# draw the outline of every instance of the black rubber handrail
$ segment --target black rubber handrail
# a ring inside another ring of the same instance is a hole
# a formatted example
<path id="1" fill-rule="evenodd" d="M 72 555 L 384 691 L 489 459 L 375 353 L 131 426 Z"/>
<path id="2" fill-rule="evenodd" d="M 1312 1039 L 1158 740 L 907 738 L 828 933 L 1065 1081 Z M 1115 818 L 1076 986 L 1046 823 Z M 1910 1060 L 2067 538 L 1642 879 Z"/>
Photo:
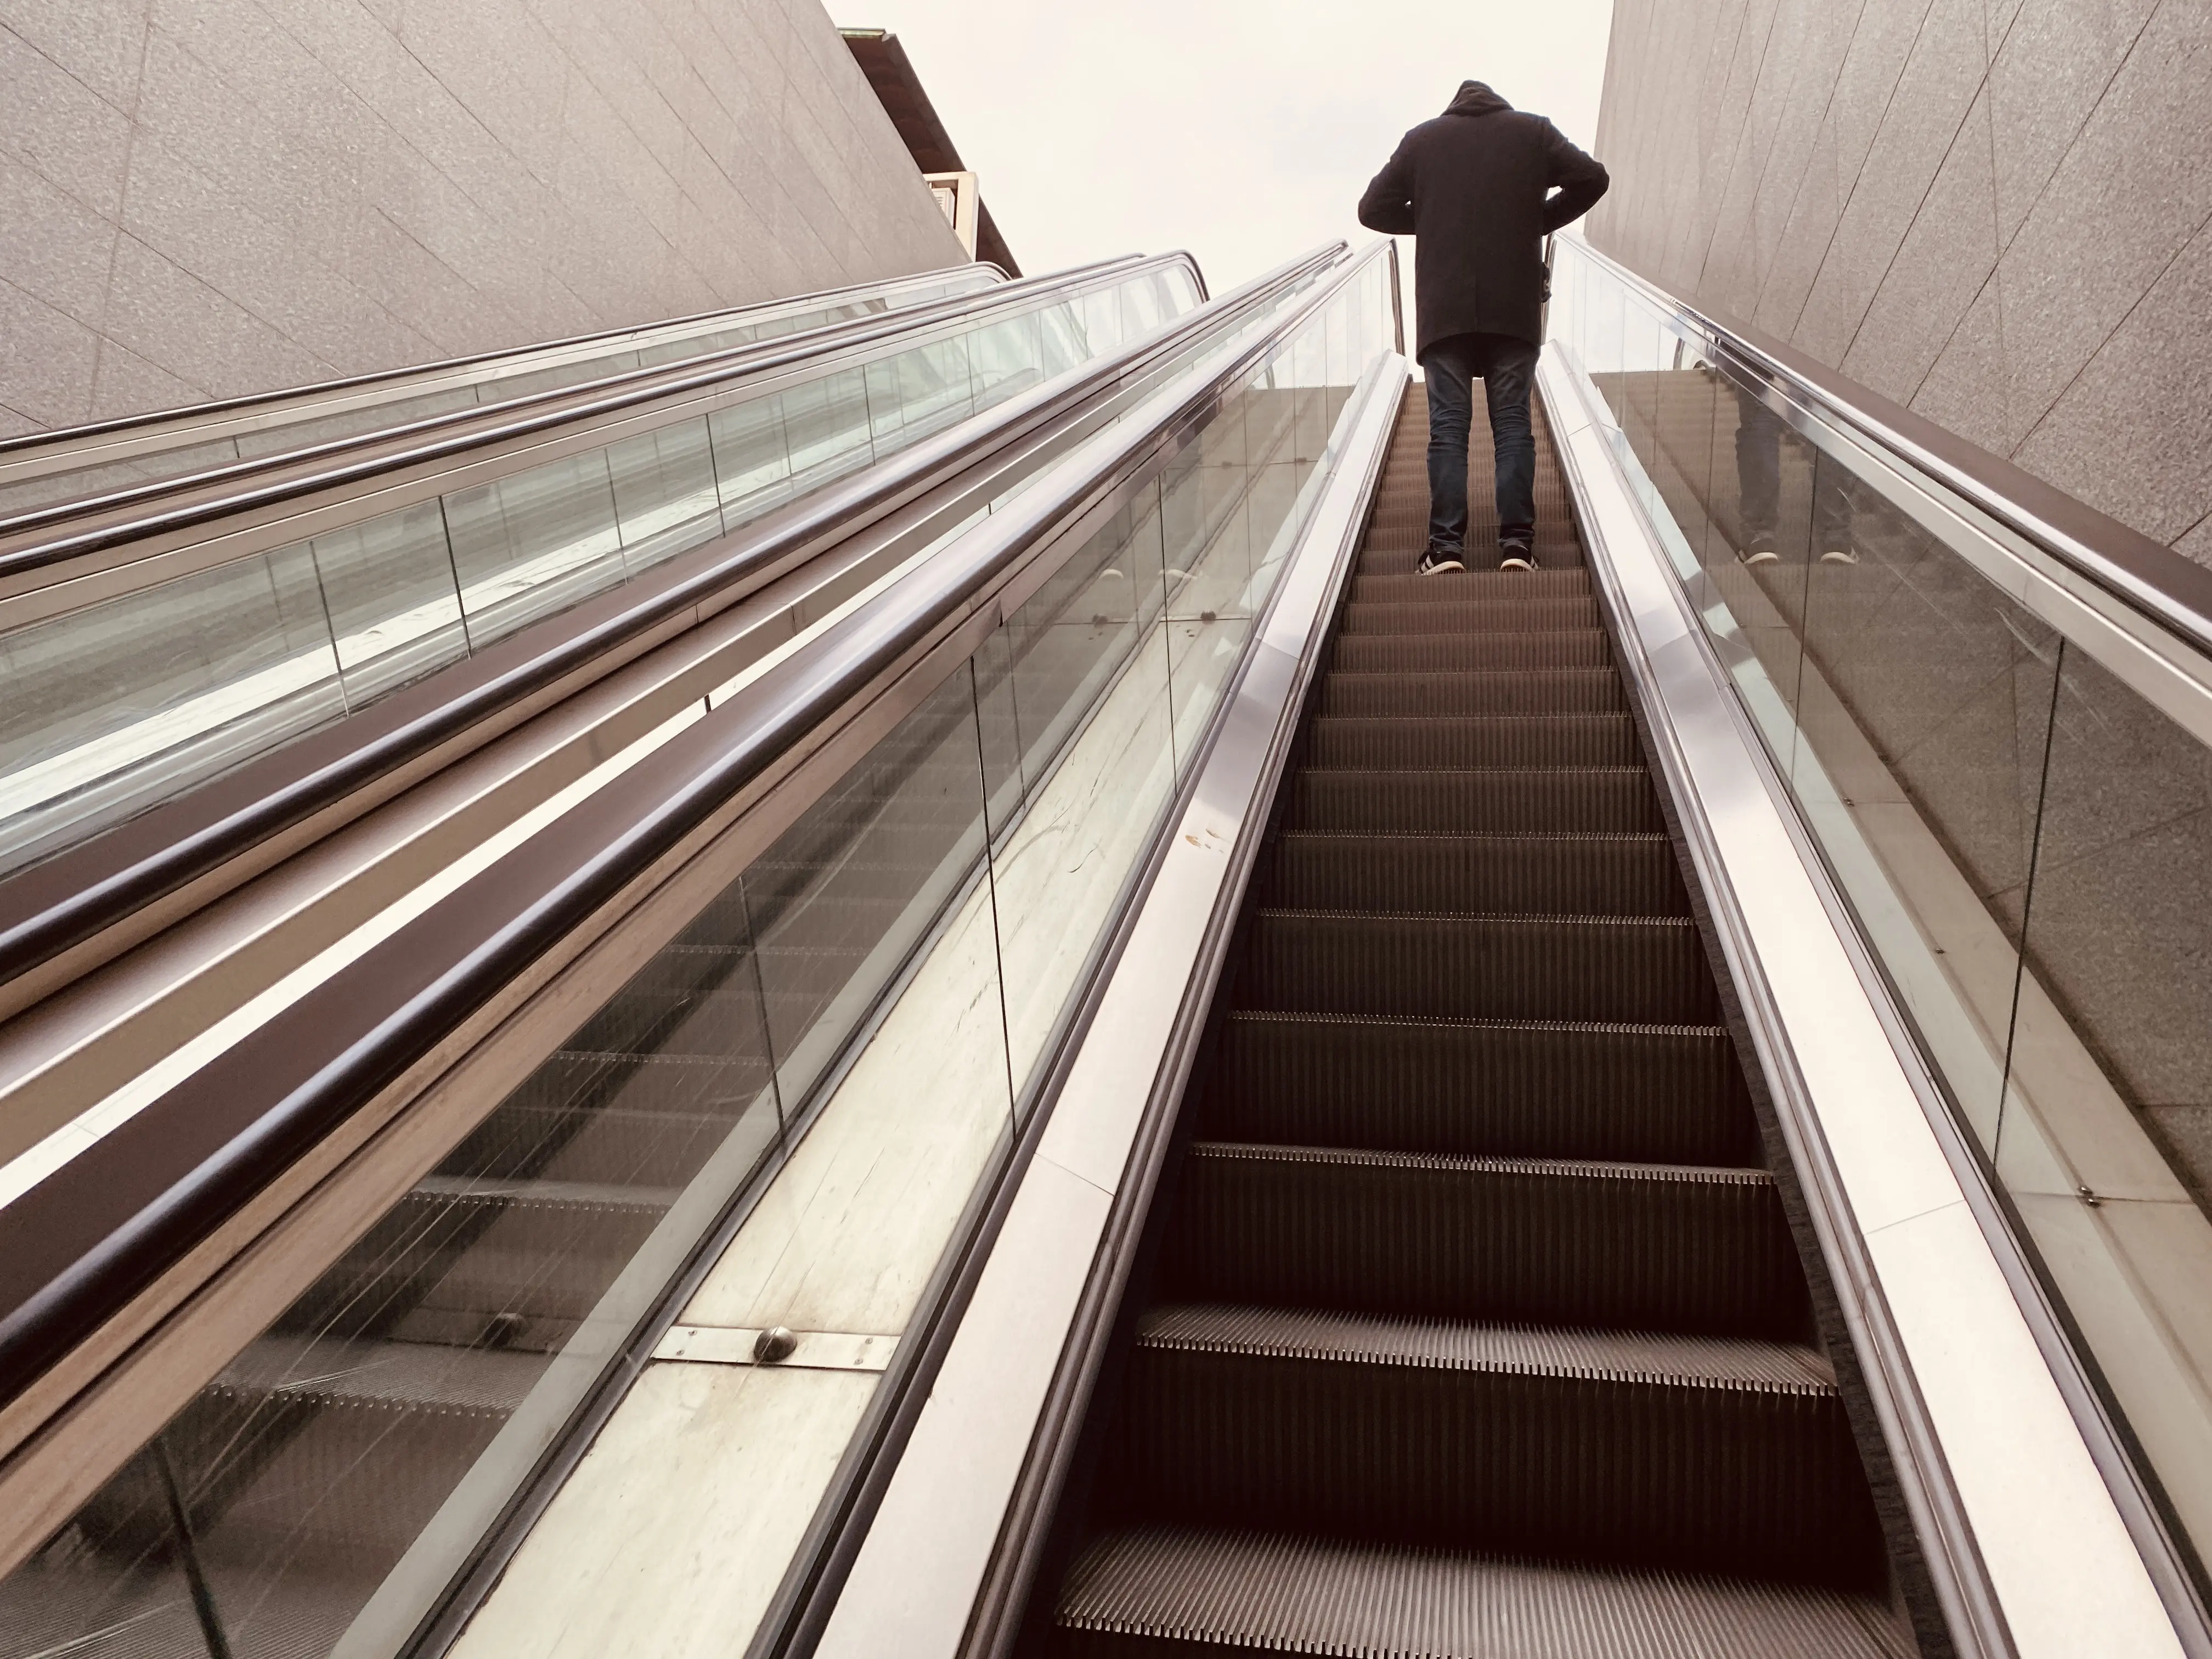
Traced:
<path id="1" fill-rule="evenodd" d="M 1152 365 L 1341 257 L 1341 242 L 1297 259 L 1188 314 L 1172 328 L 1091 365 L 1075 380 L 1050 382 L 739 531 L 659 574 L 600 596 L 388 696 L 365 710 L 215 780 L 90 841 L 0 880 L 0 983 L 26 974 L 261 844 L 701 604 L 762 575 L 800 550 L 844 534 L 1095 398 L 1105 388 Z"/>
<path id="2" fill-rule="evenodd" d="M 553 388 L 219 466 L 174 478 L 155 480 L 85 500 L 53 504 L 0 520 L 0 540 L 29 535 L 104 514 L 259 477 L 261 483 L 48 538 L 0 552 L 0 580 L 155 537 L 283 503 L 499 443 L 614 415 L 645 404 L 925 329 L 957 316 L 982 315 L 1021 306 L 1043 293 L 1153 264 L 1193 264 L 1188 254 L 1176 253 L 1071 276 L 1052 275 L 731 348 L 672 364 L 627 370 L 578 386 Z"/>
<path id="3" fill-rule="evenodd" d="M 0 440 L 0 464 L 49 447 L 59 447 L 170 422 L 179 422 L 180 433 L 194 422 L 416 379 L 477 367 L 513 362 L 690 325 L 707 325 L 786 308 L 830 305 L 848 298 L 956 277 L 977 268 L 996 273 L 1002 283 L 1009 275 L 993 263 L 979 262 L 790 295 L 757 302 L 382 370 L 37 432 Z"/>
<path id="4" fill-rule="evenodd" d="M 1345 261 L 1340 242 L 1325 257 L 1343 268 L 1171 404 L 1152 406 L 1079 475 L 1012 501 L 632 768 L 620 789 L 601 790 L 475 876 L 161 1096 L 0 1211 L 0 1402 L 13 1399 L 291 1164 L 376 1097 L 498 993 L 842 712 L 848 714 L 903 662 L 991 597 L 1021 562 L 1202 420 L 1289 335 L 1327 305 L 1368 259 Z M 1312 261 L 1300 261 L 1260 297 L 1292 287 Z"/>
<path id="5" fill-rule="evenodd" d="M 1568 239 L 1578 256 L 1589 258 L 1663 313 L 1668 313 L 1753 377 L 1766 380 L 1918 471 L 1925 473 L 2075 573 L 2207 655 L 2212 655 L 2212 571 L 2017 467 L 1753 328 L 1686 303 L 1583 241 Z"/>

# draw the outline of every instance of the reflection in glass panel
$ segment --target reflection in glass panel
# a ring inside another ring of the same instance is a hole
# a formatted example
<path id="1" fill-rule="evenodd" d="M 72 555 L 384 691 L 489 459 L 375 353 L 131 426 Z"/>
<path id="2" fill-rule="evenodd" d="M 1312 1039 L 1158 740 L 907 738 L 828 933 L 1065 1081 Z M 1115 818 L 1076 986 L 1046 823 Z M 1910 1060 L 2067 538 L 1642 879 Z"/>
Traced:
<path id="1" fill-rule="evenodd" d="M 344 710 L 330 632 L 308 549 L 295 544 L 0 635 L 0 671 L 9 693 L 0 707 L 0 867 L 14 867 L 94 827 L 106 824 Z"/>
<path id="2" fill-rule="evenodd" d="M 491 483 L 453 492 L 444 498 L 447 532 L 472 644 L 475 648 L 620 580 L 623 568 L 607 454 L 602 451 L 567 458 Z"/>
<path id="3" fill-rule="evenodd" d="M 707 419 L 701 418 L 642 434 L 610 447 L 608 456 L 625 569 L 632 577 L 657 562 L 721 533 L 723 526 Z"/>
<path id="4" fill-rule="evenodd" d="M 1025 813 L 993 858 L 1006 988 L 1011 1069 L 1019 1091 L 1048 1041 L 1130 866 L 1174 784 L 1166 656 L 1159 626 L 1161 531 L 1158 489 L 1149 486 L 1078 550 L 1003 624 L 1012 708 L 1028 799 Z"/>
<path id="5" fill-rule="evenodd" d="M 963 675 L 938 689 L 746 873 L 745 893 L 760 941 L 761 973 L 781 1091 L 787 1099 L 802 1099 L 825 1074 L 946 907 L 980 868 L 983 842 L 981 760 L 973 697 Z"/>
<path id="6" fill-rule="evenodd" d="M 314 538 L 310 547 L 349 702 L 356 707 L 370 697 L 467 653 L 468 640 L 447 544 L 441 504 L 433 500 Z"/>

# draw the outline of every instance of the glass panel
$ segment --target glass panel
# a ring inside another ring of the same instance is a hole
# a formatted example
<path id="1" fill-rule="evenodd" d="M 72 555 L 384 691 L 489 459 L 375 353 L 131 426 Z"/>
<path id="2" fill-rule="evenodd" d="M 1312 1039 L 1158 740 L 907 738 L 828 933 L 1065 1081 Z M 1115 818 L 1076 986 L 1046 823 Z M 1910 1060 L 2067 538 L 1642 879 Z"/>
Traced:
<path id="1" fill-rule="evenodd" d="M 1117 290 L 1104 288 L 1085 294 L 1080 304 L 1088 356 L 1100 356 L 1118 347 L 1125 337 L 1121 309 Z"/>
<path id="2" fill-rule="evenodd" d="M 611 447 L 608 455 L 624 563 L 629 575 L 721 533 L 723 526 L 708 421 L 701 418 L 637 437 Z"/>
<path id="3" fill-rule="evenodd" d="M 603 451 L 563 459 L 517 476 L 454 493 L 444 497 L 447 531 L 472 644 L 477 649 L 535 619 L 620 581 L 623 568 L 607 454 Z"/>
<path id="4" fill-rule="evenodd" d="M 761 941 L 761 969 L 781 1091 L 787 1099 L 802 1099 L 827 1073 L 939 915 L 978 869 L 983 840 L 981 760 L 972 690 L 963 675 L 940 689 L 747 872 L 745 892 Z"/>
<path id="5" fill-rule="evenodd" d="M 1072 988 L 1086 966 L 1103 917 L 1118 896 L 1136 846 L 1146 840 L 1174 784 L 1166 653 L 1158 621 L 1162 562 L 1158 489 L 1149 487 L 1077 551 L 1002 626 L 1028 809 L 993 860 L 1006 987 L 1011 1075 L 1025 1083 L 1057 1025 Z M 1074 739 L 1097 708 L 1097 723 Z"/>
<path id="6" fill-rule="evenodd" d="M 2087 1344 L 2104 1360 L 2109 1385 L 2187 1533 L 2205 1550 L 2212 1526 L 2212 1228 L 2203 1215 L 2212 1182 L 2212 753 L 2069 641 L 2057 652 L 2051 735 L 2025 917 L 2026 965 L 2017 992 L 1996 1166 Z"/>
<path id="7" fill-rule="evenodd" d="M 1691 589 L 1697 610 L 1960 1118 L 1981 1151 L 2170 1518 L 2201 1554 L 2212 1532 L 2212 775 L 2205 744 L 2128 688 L 2099 655 L 2116 649 L 2103 623 L 2069 635 L 2014 600 L 1988 575 L 2010 556 L 1942 506 L 1943 486 L 1864 450 L 1855 438 L 1646 327 L 1646 303 L 1619 277 L 1569 242 L 1565 322 L 1620 430 L 1619 453 Z"/>
<path id="8" fill-rule="evenodd" d="M 349 700 L 354 705 L 467 653 L 468 642 L 440 502 L 432 501 L 314 538 L 310 546 Z"/>
<path id="9" fill-rule="evenodd" d="M 762 514 L 791 495 L 791 453 L 784 426 L 782 394 L 770 394 L 723 408 L 708 417 L 711 451 L 725 522 L 732 528 Z"/>
<path id="10" fill-rule="evenodd" d="M 981 410 L 1033 388 L 1042 381 L 1042 349 L 1040 342 L 1040 319 L 1035 312 L 979 331 L 974 342 L 975 406 Z"/>
<path id="11" fill-rule="evenodd" d="M 819 379 L 782 393 L 780 400 L 789 459 L 791 483 L 794 494 L 818 488 L 889 454 L 896 446 L 877 445 L 871 439 L 870 406 L 864 370 L 856 368 Z"/>
<path id="12" fill-rule="evenodd" d="M 307 548 L 295 545 L 103 603 L 0 636 L 0 671 L 9 691 L 0 708 L 0 866 L 14 867 L 338 714 L 345 708 L 331 635 Z"/>
<path id="13" fill-rule="evenodd" d="M 895 440 L 908 443 L 969 416 L 975 407 L 965 337 L 956 337 L 922 346 L 867 366 L 866 390 L 872 435 L 880 444 Z"/>

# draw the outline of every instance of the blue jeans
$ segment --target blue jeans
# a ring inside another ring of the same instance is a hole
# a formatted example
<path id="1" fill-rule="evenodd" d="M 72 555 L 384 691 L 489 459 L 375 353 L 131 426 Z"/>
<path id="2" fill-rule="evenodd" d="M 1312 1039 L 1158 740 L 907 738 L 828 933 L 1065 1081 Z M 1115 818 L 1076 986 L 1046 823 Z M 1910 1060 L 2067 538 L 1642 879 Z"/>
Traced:
<path id="1" fill-rule="evenodd" d="M 1531 538 L 1534 523 L 1534 444 L 1529 410 L 1530 390 L 1540 348 L 1533 343 L 1504 335 L 1478 333 L 1444 337 L 1431 343 L 1420 358 L 1428 392 L 1429 441 L 1427 459 L 1431 499 L 1429 545 L 1462 550 L 1468 518 L 1468 476 L 1474 377 L 1483 379 L 1494 448 L 1500 538 Z"/>

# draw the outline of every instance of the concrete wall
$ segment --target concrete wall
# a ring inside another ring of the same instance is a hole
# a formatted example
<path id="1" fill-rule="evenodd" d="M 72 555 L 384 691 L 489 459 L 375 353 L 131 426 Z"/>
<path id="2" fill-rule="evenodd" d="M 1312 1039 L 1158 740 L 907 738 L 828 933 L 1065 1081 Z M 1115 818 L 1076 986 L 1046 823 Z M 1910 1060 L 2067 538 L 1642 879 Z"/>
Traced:
<path id="1" fill-rule="evenodd" d="M 2212 565 L 2212 0 L 1617 0 L 1597 149 L 1616 182 L 1588 228 L 1592 242 L 1677 294 L 1755 326 L 2197 560 Z"/>
<path id="2" fill-rule="evenodd" d="M 521 343 L 963 261 L 965 256 L 818 0 L 0 0 L 0 436 Z"/>

